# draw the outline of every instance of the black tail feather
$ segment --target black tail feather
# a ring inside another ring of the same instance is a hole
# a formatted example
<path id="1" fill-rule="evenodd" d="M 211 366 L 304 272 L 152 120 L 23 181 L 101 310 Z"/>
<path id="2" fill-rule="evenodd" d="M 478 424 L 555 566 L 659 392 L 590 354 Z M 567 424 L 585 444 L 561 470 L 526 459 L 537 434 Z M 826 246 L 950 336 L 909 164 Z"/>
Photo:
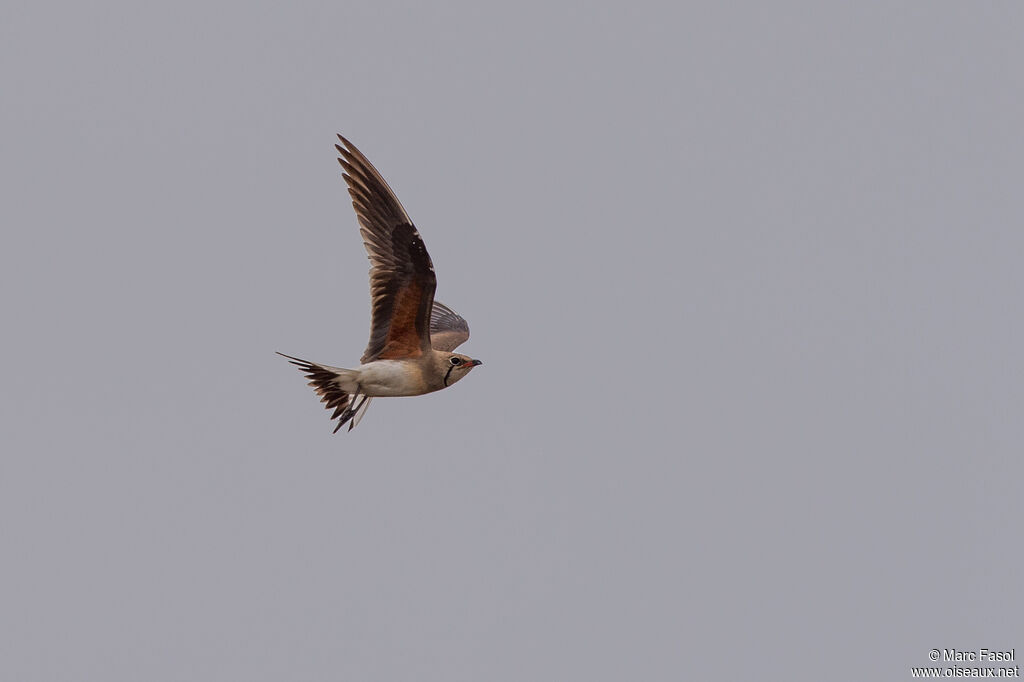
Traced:
<path id="1" fill-rule="evenodd" d="M 308 385 L 312 387 L 325 405 L 325 409 L 334 410 L 331 420 L 339 420 L 333 432 L 336 433 L 355 416 L 358 410 L 368 399 L 364 395 L 357 405 L 353 406 L 353 396 L 339 386 L 337 373 L 323 366 L 278 352 L 278 354 L 286 358 L 300 369 L 309 381 Z M 349 431 L 354 427 L 354 423 L 349 425 Z"/>

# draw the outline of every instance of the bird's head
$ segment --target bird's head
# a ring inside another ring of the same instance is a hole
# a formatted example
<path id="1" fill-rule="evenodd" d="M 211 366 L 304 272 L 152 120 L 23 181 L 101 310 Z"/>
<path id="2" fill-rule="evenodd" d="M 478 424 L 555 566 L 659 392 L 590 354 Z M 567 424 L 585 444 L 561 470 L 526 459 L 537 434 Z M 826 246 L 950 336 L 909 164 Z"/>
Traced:
<path id="1" fill-rule="evenodd" d="M 442 360 L 443 363 L 442 368 L 444 375 L 444 385 L 449 386 L 465 376 L 475 367 L 484 364 L 479 360 L 473 359 L 465 355 L 456 353 L 442 353 Z"/>

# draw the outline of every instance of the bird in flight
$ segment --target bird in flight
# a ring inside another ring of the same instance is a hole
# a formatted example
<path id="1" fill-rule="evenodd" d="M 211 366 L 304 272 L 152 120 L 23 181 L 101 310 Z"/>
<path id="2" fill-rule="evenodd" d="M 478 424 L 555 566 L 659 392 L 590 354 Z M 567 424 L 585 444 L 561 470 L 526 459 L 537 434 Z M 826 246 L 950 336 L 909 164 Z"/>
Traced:
<path id="1" fill-rule="evenodd" d="M 311 362 L 280 353 L 300 369 L 337 422 L 335 433 L 348 422 L 350 430 L 358 424 L 374 397 L 416 396 L 444 389 L 461 379 L 483 362 L 451 351 L 469 339 L 469 326 L 461 316 L 434 298 L 436 279 L 434 268 L 420 235 L 396 196 L 381 175 L 354 145 L 339 134 L 340 143 L 336 147 L 370 262 L 370 285 L 372 305 L 370 339 L 357 369 L 345 369 Z"/>

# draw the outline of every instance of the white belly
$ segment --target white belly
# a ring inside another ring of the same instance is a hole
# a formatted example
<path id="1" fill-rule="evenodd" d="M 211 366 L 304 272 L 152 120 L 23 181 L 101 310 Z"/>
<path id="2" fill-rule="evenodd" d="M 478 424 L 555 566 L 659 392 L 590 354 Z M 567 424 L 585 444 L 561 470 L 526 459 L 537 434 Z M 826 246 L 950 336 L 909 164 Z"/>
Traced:
<path id="1" fill-rule="evenodd" d="M 377 397 L 416 396 L 427 392 L 420 367 L 412 362 L 400 360 L 377 360 L 359 366 L 359 384 L 361 393 L 368 396 Z"/>

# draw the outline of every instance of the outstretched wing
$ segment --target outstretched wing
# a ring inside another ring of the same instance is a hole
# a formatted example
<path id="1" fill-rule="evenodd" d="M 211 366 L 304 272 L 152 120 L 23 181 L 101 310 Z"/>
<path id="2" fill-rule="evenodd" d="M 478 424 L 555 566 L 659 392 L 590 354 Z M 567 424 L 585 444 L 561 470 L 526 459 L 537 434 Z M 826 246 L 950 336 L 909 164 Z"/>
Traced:
<path id="1" fill-rule="evenodd" d="M 432 347 L 437 350 L 450 352 L 469 339 L 470 334 L 468 324 L 460 315 L 439 301 L 434 300 L 430 318 L 430 332 Z"/>
<path id="2" fill-rule="evenodd" d="M 370 280 L 372 310 L 370 339 L 361 360 L 362 364 L 379 359 L 415 358 L 431 349 L 429 326 L 436 280 L 432 263 L 418 232 L 397 198 L 381 175 L 353 144 L 338 134 L 341 144 L 336 147 L 360 226 L 360 231 L 371 263 Z"/>

